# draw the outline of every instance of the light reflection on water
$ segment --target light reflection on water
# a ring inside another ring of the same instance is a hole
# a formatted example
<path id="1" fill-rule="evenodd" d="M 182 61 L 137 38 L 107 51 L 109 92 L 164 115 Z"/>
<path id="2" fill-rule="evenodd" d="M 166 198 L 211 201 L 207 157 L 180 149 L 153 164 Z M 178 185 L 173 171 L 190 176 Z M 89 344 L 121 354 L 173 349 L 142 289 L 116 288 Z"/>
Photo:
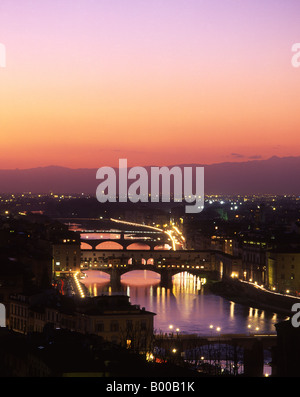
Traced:
<path id="1" fill-rule="evenodd" d="M 90 294 L 94 296 L 104 294 L 124 293 L 130 296 L 130 303 L 139 305 L 149 311 L 156 313 L 154 320 L 154 327 L 157 332 L 170 332 L 169 326 L 173 324 L 173 329 L 179 328 L 180 333 L 193 333 L 201 335 L 218 335 L 217 327 L 220 327 L 220 334 L 276 333 L 275 324 L 285 318 L 273 313 L 253 308 L 246 307 L 210 293 L 206 285 L 202 285 L 199 278 L 183 273 L 174 277 L 172 287 L 168 288 L 160 286 L 160 276 L 154 272 L 144 271 L 133 271 L 122 276 L 120 289 L 115 290 L 110 283 L 109 275 L 98 271 L 92 270 L 86 272 L 88 277 L 82 281 L 88 287 Z"/>

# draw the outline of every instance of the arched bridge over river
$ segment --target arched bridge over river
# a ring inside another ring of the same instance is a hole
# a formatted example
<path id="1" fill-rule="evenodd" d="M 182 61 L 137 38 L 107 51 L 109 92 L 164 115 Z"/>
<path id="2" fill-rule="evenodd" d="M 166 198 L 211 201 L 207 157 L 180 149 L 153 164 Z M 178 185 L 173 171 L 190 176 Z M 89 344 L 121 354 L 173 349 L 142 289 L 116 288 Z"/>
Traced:
<path id="1" fill-rule="evenodd" d="M 162 285 L 170 285 L 172 282 L 172 277 L 178 273 L 187 272 L 194 275 L 209 279 L 218 280 L 226 273 L 231 271 L 232 257 L 221 252 L 210 250 L 197 251 L 193 250 L 183 250 L 179 251 L 167 250 L 82 250 L 81 267 L 82 270 L 99 270 L 110 275 L 112 282 L 119 282 L 123 274 L 136 270 L 150 270 L 160 274 Z"/>
<path id="2" fill-rule="evenodd" d="M 188 360 L 209 362 L 215 365 L 219 365 L 223 362 L 228 361 L 237 369 L 238 363 L 242 362 L 245 376 L 259 377 L 263 376 L 264 366 L 264 351 L 267 350 L 271 352 L 273 348 L 277 346 L 277 335 L 273 334 L 269 335 L 259 334 L 246 335 L 242 334 L 231 334 L 215 336 L 181 335 L 171 334 L 165 334 L 155 335 L 154 342 L 155 347 L 163 351 L 165 356 L 170 357 L 177 355 L 182 357 L 182 354 Z"/>

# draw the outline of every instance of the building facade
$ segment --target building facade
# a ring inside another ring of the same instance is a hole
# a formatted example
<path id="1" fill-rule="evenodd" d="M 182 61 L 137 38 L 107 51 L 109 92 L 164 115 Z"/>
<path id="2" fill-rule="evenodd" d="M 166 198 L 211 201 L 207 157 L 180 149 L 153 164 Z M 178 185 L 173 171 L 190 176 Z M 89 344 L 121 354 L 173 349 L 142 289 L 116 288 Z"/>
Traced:
<path id="1" fill-rule="evenodd" d="M 58 274 L 61 272 L 73 271 L 77 271 L 80 269 L 81 255 L 80 243 L 78 243 L 74 240 L 65 239 L 62 243 L 53 244 L 52 248 L 53 264 L 53 273 Z"/>
<path id="2" fill-rule="evenodd" d="M 25 334 L 36 332 L 42 332 L 46 324 L 50 324 L 55 329 L 66 329 L 80 333 L 100 336 L 105 340 L 134 350 L 140 352 L 145 352 L 150 350 L 153 337 L 153 319 L 155 314 L 147 311 L 137 305 L 131 305 L 128 296 L 121 295 L 111 296 L 102 296 L 86 299 L 79 301 L 75 299 L 66 297 L 63 299 L 55 302 L 55 297 L 49 295 L 47 302 L 44 295 L 36 296 L 32 296 L 20 294 L 11 296 L 10 305 L 10 314 L 9 323 L 12 330 Z"/>
<path id="3" fill-rule="evenodd" d="M 270 250 L 268 253 L 268 287 L 274 290 L 285 293 L 290 293 L 298 295 L 300 294 L 300 250 Z"/>

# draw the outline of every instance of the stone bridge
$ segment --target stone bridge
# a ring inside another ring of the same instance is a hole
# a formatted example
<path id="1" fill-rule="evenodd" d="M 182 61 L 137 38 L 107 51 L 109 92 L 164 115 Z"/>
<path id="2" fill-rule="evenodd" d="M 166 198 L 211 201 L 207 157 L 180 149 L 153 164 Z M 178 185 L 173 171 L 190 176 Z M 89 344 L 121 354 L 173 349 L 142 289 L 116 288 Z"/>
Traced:
<path id="1" fill-rule="evenodd" d="M 121 280 L 121 276 L 131 271 L 140 270 L 145 270 L 152 271 L 156 273 L 160 274 L 161 280 L 161 285 L 169 288 L 172 284 L 172 277 L 178 274 L 186 271 L 191 274 L 197 276 L 208 279 L 215 280 L 219 280 L 221 275 L 216 271 L 211 271 L 198 268 L 190 266 L 173 266 L 169 265 L 165 266 L 157 265 L 158 266 L 152 265 L 133 264 L 131 265 L 125 265 L 121 267 L 117 265 L 113 266 L 100 266 L 96 269 L 101 271 L 110 275 L 111 279 L 111 283 L 114 285 L 118 285 Z"/>
<path id="2" fill-rule="evenodd" d="M 159 240 L 151 236 L 147 236 L 147 233 L 143 233 L 149 238 L 141 238 L 137 235 L 131 238 L 128 235 L 128 233 L 122 232 L 108 234 L 115 234 L 121 236 L 118 238 L 112 238 L 108 237 L 98 238 L 89 238 L 81 237 L 81 242 L 86 244 L 90 246 L 92 250 L 101 249 L 100 244 L 107 242 L 116 243 L 120 245 L 122 250 L 127 250 L 130 245 L 135 244 L 142 244 L 149 247 L 147 249 L 153 250 L 157 247 L 159 247 L 165 244 L 169 243 L 168 238 L 161 233 L 159 233 Z M 105 236 L 106 233 L 100 233 Z M 88 234 L 90 233 L 85 233 Z M 126 237 L 127 234 L 127 239 Z"/>
<path id="3" fill-rule="evenodd" d="M 237 359 L 236 355 L 238 350 L 242 350 L 242 359 L 244 367 L 244 375 L 249 376 L 262 377 L 264 368 L 264 350 L 272 351 L 273 348 L 277 346 L 277 334 L 268 335 L 260 334 L 247 335 L 237 334 L 233 334 L 214 336 L 182 335 L 181 334 L 165 334 L 155 335 L 154 346 L 163 350 L 165 355 L 171 357 L 174 352 L 178 355 L 185 354 L 187 359 L 189 355 L 195 360 L 199 360 L 203 354 L 202 347 L 208 347 L 213 351 L 218 352 L 216 355 L 212 354 L 213 362 L 224 360 L 229 358 L 228 351 L 223 347 L 228 346 L 232 346 L 232 351 L 230 359 L 233 361 Z M 205 357 L 205 360 L 208 361 L 209 357 Z"/>
<path id="4" fill-rule="evenodd" d="M 172 277 L 179 273 L 185 272 L 208 279 L 219 280 L 223 274 L 231 273 L 231 257 L 221 252 L 209 250 L 198 251 L 192 250 L 181 250 L 179 251 L 167 250 L 82 250 L 81 266 L 81 270 L 99 270 L 104 272 L 110 274 L 112 282 L 119 282 L 122 275 L 128 272 L 136 270 L 150 270 L 160 274 L 162 285 L 170 285 L 172 282 Z"/>

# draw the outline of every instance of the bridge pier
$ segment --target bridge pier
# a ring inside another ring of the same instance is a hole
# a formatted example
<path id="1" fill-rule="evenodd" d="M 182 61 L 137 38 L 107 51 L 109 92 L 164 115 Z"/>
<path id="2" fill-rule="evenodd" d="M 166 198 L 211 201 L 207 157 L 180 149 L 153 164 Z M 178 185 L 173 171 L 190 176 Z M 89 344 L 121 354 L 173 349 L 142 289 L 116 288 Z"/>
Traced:
<path id="1" fill-rule="evenodd" d="M 172 286 L 172 274 L 170 270 L 166 269 L 166 270 L 161 271 L 161 280 L 160 282 L 161 286 L 165 287 L 166 288 L 171 288 Z"/>
<path id="2" fill-rule="evenodd" d="M 244 354 L 244 375 L 250 377 L 262 377 L 263 375 L 264 363 L 264 354 L 262 341 L 256 340 L 252 345 L 251 347 L 245 347 Z"/>
<path id="3" fill-rule="evenodd" d="M 118 291 L 121 285 L 121 275 L 120 271 L 116 268 L 113 268 L 111 272 L 111 280 L 110 278 L 112 288 L 114 291 Z"/>

